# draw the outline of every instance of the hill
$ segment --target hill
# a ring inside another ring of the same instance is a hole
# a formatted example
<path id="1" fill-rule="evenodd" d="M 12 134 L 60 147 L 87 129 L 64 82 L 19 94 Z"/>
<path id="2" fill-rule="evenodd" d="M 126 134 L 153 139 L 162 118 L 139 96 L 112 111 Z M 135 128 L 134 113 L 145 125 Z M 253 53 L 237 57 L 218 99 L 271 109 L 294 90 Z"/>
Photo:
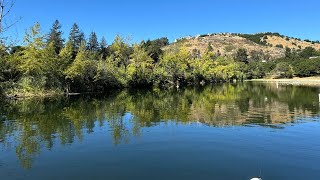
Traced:
<path id="1" fill-rule="evenodd" d="M 308 40 L 303 41 L 297 38 L 294 38 L 281 35 L 278 33 L 269 33 L 247 34 L 223 33 L 215 34 L 200 35 L 193 37 L 190 36 L 175 40 L 175 42 L 163 48 L 166 51 L 171 51 L 179 48 L 182 46 L 186 46 L 190 52 L 194 51 L 195 52 L 199 50 L 201 54 L 205 52 L 209 45 L 211 45 L 215 53 L 224 56 L 231 56 L 235 54 L 239 48 L 243 48 L 247 50 L 249 56 L 253 56 L 254 53 L 258 53 L 263 54 L 265 60 L 280 58 L 285 56 L 285 51 L 286 47 L 287 47 L 294 51 L 299 51 L 304 49 L 307 47 L 312 47 L 316 49 L 316 50 L 320 50 L 320 44 L 318 40 L 313 42 Z"/>

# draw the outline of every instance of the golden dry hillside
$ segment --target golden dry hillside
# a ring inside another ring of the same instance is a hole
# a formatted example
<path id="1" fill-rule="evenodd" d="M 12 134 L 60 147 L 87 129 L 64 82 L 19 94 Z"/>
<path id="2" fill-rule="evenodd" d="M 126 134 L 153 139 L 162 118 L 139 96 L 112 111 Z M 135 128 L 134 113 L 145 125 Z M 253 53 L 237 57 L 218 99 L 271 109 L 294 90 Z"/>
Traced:
<path id="1" fill-rule="evenodd" d="M 320 50 L 320 44 L 318 43 L 314 43 L 300 40 L 296 38 L 285 37 L 273 36 L 268 35 L 266 38 L 264 38 L 268 45 L 269 44 L 270 44 L 274 46 L 280 45 L 284 47 L 287 47 L 294 50 L 301 50 L 306 48 L 307 47 L 312 47 L 316 49 L 316 50 Z"/>
<path id="2" fill-rule="evenodd" d="M 285 56 L 285 48 L 288 47 L 293 50 L 299 50 L 303 49 L 307 47 L 312 47 L 320 51 L 320 44 L 316 43 L 308 42 L 297 39 L 279 35 L 274 35 L 270 33 L 271 35 L 264 34 L 262 33 L 254 35 L 248 35 L 225 33 L 221 33 L 219 34 L 211 34 L 192 37 L 186 37 L 176 40 L 175 42 L 164 48 L 165 51 L 169 51 L 176 50 L 183 46 L 187 47 L 190 52 L 194 51 L 195 49 L 200 51 L 201 54 L 205 52 L 210 43 L 215 53 L 219 54 L 223 56 L 232 56 L 236 53 L 239 48 L 243 48 L 247 50 L 249 57 L 253 52 L 263 53 L 267 59 L 265 60 L 279 58 Z M 256 38 L 254 39 L 250 37 Z"/>

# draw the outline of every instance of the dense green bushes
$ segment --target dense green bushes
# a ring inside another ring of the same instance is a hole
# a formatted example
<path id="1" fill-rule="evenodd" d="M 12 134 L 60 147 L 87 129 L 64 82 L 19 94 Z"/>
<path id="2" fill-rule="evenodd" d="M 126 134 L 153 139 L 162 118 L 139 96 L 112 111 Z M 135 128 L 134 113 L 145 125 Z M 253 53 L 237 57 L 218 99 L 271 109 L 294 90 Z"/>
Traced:
<path id="1" fill-rule="evenodd" d="M 10 94 L 37 95 L 49 92 L 61 93 L 78 92 L 91 92 L 104 91 L 116 88 L 135 87 L 177 87 L 190 84 L 200 84 L 212 82 L 219 82 L 257 78 L 263 78 L 268 76 L 278 78 L 290 78 L 294 76 L 304 77 L 318 75 L 320 74 L 320 59 L 308 59 L 320 54 L 314 48 L 307 48 L 300 52 L 293 52 L 287 48 L 285 59 L 272 60 L 262 52 L 249 52 L 245 49 L 239 49 L 232 57 L 222 56 L 214 53 L 211 44 L 202 55 L 197 49 L 191 52 L 185 46 L 165 52 L 161 49 L 168 44 L 168 38 L 163 38 L 132 45 L 125 39 L 119 36 L 115 38 L 111 45 L 107 46 L 106 41 L 103 37 L 99 44 L 97 36 L 93 31 L 89 37 L 88 42 L 84 39 L 84 35 L 76 24 L 73 25 L 67 43 L 62 40 L 59 22 L 56 21 L 48 36 L 43 34 L 38 23 L 26 33 L 24 46 L 13 47 L 7 50 L 2 46 L 0 56 L 0 88 Z"/>
<path id="2" fill-rule="evenodd" d="M 60 23 L 56 20 L 48 36 L 42 33 L 40 26 L 37 22 L 25 35 L 25 46 L 11 48 L 11 52 L 3 51 L 1 61 L 0 80 L 4 85 L 4 82 L 12 82 L 13 86 L 9 88 L 11 93 L 32 94 L 42 94 L 47 91 L 62 92 L 87 92 L 104 91 L 115 88 L 132 87 L 149 87 L 153 86 L 166 87 L 180 86 L 190 84 L 208 81 L 229 81 L 233 79 L 245 78 L 240 69 L 240 64 L 229 58 L 218 57 L 213 54 L 212 49 L 208 49 L 204 55 L 195 57 L 188 51 L 186 47 L 168 52 L 164 53 L 161 48 L 168 45 L 168 38 L 161 38 L 156 40 L 143 42 L 139 44 L 131 45 L 124 39 L 119 36 L 117 36 L 111 45 L 107 46 L 104 38 L 99 45 L 95 32 L 90 33 L 88 42 L 84 39 L 84 35 L 76 24 L 73 25 L 67 43 L 61 38 Z"/>

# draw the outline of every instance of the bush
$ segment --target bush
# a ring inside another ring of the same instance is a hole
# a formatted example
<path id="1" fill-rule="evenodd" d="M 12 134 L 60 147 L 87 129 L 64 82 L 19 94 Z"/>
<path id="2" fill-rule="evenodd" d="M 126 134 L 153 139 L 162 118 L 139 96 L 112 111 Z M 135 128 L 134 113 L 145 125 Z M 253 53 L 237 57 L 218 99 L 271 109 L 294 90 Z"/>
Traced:
<path id="1" fill-rule="evenodd" d="M 294 74 L 293 68 L 292 67 L 289 63 L 285 62 L 281 62 L 277 64 L 275 69 L 274 70 L 274 74 L 276 78 L 292 78 Z"/>
<path id="2" fill-rule="evenodd" d="M 276 45 L 277 48 L 283 48 L 285 47 L 281 44 Z"/>

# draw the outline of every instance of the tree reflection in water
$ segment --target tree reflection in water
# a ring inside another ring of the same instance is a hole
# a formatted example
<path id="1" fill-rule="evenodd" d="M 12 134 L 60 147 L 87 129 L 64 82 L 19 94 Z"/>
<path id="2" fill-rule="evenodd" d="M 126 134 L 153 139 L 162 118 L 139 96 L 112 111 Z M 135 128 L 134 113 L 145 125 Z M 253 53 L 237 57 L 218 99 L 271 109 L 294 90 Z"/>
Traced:
<path id="1" fill-rule="evenodd" d="M 24 168 L 31 168 L 34 158 L 41 153 L 42 148 L 51 149 L 57 141 L 62 145 L 72 144 L 77 138 L 81 141 L 86 134 L 94 133 L 95 126 L 108 127 L 111 131 L 114 145 L 128 142 L 132 136 L 141 136 L 141 128 L 155 126 L 160 123 L 173 122 L 182 124 L 201 123 L 215 127 L 253 124 L 275 128 L 282 127 L 277 124 L 290 123 L 300 117 L 311 117 L 319 114 L 318 88 L 291 86 L 282 86 L 278 88 L 273 84 L 251 83 L 241 83 L 239 84 L 226 84 L 196 88 L 189 88 L 181 90 L 123 91 L 110 94 L 103 97 L 81 97 L 49 99 L 37 99 L 2 102 L 0 106 L 0 142 L 2 149 L 15 148 L 16 155 Z"/>

